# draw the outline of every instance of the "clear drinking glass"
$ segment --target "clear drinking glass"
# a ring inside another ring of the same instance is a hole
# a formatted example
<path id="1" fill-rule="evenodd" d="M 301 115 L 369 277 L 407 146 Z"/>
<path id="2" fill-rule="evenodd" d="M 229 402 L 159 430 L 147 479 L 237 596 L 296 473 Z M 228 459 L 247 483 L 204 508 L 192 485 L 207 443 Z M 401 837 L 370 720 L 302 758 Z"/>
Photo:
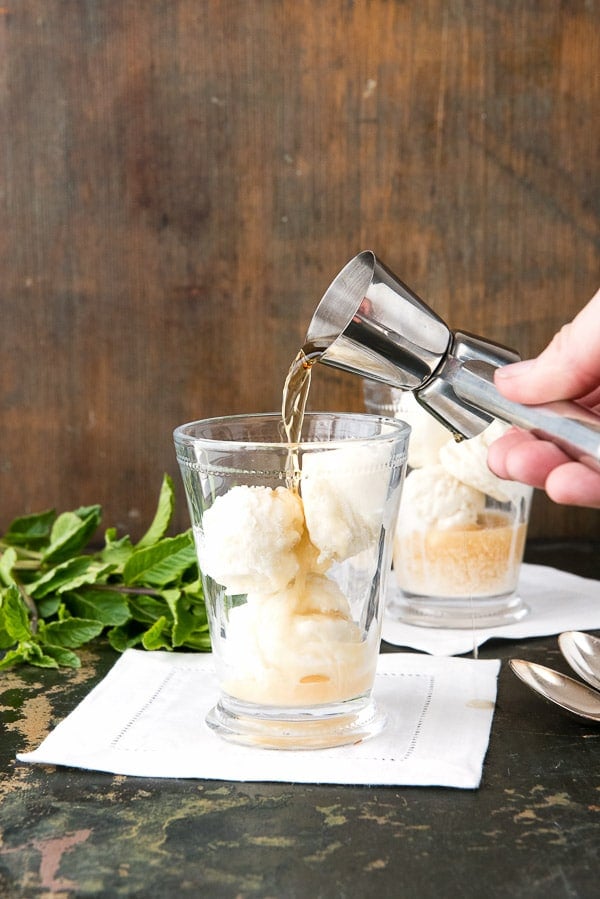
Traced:
<path id="1" fill-rule="evenodd" d="M 406 463 L 409 428 L 403 422 L 362 414 L 306 413 L 301 443 L 283 443 L 279 414 L 240 415 L 194 422 L 176 428 L 174 439 L 191 517 L 205 594 L 215 666 L 221 690 L 220 698 L 207 717 L 208 724 L 224 738 L 240 743 L 272 748 L 319 748 L 355 742 L 379 732 L 385 722 L 372 697 L 392 543 Z"/>
<path id="2" fill-rule="evenodd" d="M 433 627 L 463 628 L 499 626 L 521 620 L 529 611 L 516 591 L 525 545 L 532 493 L 531 487 L 497 478 L 487 467 L 487 447 L 507 426 L 495 421 L 481 435 L 456 443 L 449 431 L 419 405 L 411 392 L 403 391 L 372 382 L 364 382 L 364 395 L 367 411 L 406 420 L 411 426 L 408 465 L 393 546 L 394 579 L 400 590 L 390 595 L 389 613 L 411 624 Z"/>

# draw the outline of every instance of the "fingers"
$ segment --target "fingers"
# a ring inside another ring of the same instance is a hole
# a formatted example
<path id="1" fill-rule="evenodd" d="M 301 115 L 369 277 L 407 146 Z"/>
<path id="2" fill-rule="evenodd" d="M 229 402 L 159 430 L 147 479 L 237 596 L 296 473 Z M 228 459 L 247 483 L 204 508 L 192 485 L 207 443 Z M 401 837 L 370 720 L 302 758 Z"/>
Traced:
<path id="1" fill-rule="evenodd" d="M 596 473 L 581 463 L 575 462 L 569 462 L 556 468 L 549 474 L 545 485 L 545 489 L 549 497 L 557 503 L 594 508 L 600 508 L 600 476 Z"/>
<path id="2" fill-rule="evenodd" d="M 491 446 L 488 455 L 488 463 L 493 471 L 501 477 L 526 483 L 544 490 L 548 476 L 558 466 L 570 460 L 555 444 L 539 440 L 529 433 L 516 429 L 511 429 Z"/>
<path id="3" fill-rule="evenodd" d="M 597 390 L 600 383 L 600 290 L 573 320 L 562 328 L 537 358 L 502 367 L 496 371 L 495 382 L 500 392 L 508 398 L 521 403 L 536 404 L 563 399 L 581 399 Z"/>
<path id="4" fill-rule="evenodd" d="M 495 373 L 495 383 L 500 392 L 510 399 L 524 404 L 538 404 L 571 397 L 579 393 L 579 383 L 575 376 L 576 371 L 575 360 L 571 358 L 570 350 L 569 325 L 566 325 L 553 339 L 549 345 L 538 357 L 498 368 Z M 570 374 L 567 381 L 565 377 L 564 366 Z"/>
<path id="5" fill-rule="evenodd" d="M 562 328 L 537 358 L 501 367 L 495 371 L 495 382 L 499 392 L 509 399 L 523 404 L 541 404 L 558 400 L 575 399 L 586 408 L 600 412 L 600 289 L 573 320 Z M 511 429 L 505 436 L 491 445 L 488 454 L 488 463 L 491 470 L 500 477 L 520 481 L 545 490 L 548 496 L 557 503 L 600 508 L 600 474 L 571 459 L 554 444 L 517 429 Z"/>
<path id="6" fill-rule="evenodd" d="M 492 472 L 499 477 L 506 479 L 512 479 L 507 466 L 508 457 L 513 447 L 521 445 L 526 441 L 537 439 L 530 434 L 517 428 L 511 428 L 501 437 L 496 440 L 489 446 L 487 459 L 488 465 Z"/>
<path id="7" fill-rule="evenodd" d="M 581 463 L 573 461 L 555 445 L 546 441 L 539 440 L 529 433 L 513 428 L 490 446 L 488 454 L 488 464 L 492 471 L 501 477 L 523 482 L 545 491 L 555 503 L 600 508 L 600 475 Z"/>

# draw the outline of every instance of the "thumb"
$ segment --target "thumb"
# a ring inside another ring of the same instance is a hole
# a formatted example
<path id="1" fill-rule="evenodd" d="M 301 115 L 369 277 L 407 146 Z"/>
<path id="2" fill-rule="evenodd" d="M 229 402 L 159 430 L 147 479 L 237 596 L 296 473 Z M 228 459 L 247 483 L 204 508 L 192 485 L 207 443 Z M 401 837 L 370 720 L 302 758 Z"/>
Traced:
<path id="1" fill-rule="evenodd" d="M 593 392 L 600 384 L 600 289 L 574 319 L 560 330 L 538 357 L 496 369 L 495 383 L 501 393 L 508 398 L 523 403 L 541 403 L 564 399 L 580 399 Z"/>

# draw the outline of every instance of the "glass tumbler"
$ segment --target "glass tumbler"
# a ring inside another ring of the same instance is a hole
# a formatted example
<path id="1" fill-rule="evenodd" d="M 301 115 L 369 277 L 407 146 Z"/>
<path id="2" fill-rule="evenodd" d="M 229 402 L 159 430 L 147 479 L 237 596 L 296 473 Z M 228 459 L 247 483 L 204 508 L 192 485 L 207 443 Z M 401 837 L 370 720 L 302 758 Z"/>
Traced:
<path id="1" fill-rule="evenodd" d="M 174 440 L 191 518 L 206 601 L 213 655 L 221 696 L 206 718 L 209 726 L 229 741 L 268 748 L 309 749 L 353 743 L 379 733 L 385 718 L 374 702 L 373 692 L 392 543 L 406 465 L 409 427 L 400 421 L 362 414 L 306 413 L 301 441 L 291 445 L 282 439 L 281 417 L 276 414 L 240 415 L 193 422 L 175 429 Z"/>
<path id="2" fill-rule="evenodd" d="M 412 393 L 366 381 L 363 388 L 367 411 L 396 417 L 409 423 L 411 431 L 407 472 L 394 540 L 393 553 L 394 579 L 400 591 L 390 592 L 389 613 L 410 624 L 432 627 L 461 628 L 487 628 L 513 623 L 528 615 L 528 609 L 516 590 L 525 546 L 532 492 L 529 486 L 498 479 L 487 467 L 487 448 L 508 426 L 495 421 L 477 437 L 457 442 L 448 430 L 419 405 Z"/>

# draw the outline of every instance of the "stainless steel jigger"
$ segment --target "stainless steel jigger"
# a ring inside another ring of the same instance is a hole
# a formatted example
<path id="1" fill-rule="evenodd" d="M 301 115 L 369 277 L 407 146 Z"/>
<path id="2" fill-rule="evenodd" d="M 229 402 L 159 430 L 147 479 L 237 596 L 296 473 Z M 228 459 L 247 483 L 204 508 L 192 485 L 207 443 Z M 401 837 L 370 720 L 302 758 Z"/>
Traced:
<path id="1" fill-rule="evenodd" d="M 306 336 L 306 346 L 319 354 L 319 362 L 398 388 L 412 391 L 419 403 L 460 439 L 477 435 L 495 418 L 518 426 L 556 444 L 570 456 L 600 472 L 600 417 L 570 401 L 528 407 L 507 400 L 494 388 L 493 377 L 495 368 L 521 358 L 515 351 L 466 332 L 450 330 L 442 319 L 404 284 L 370 250 L 359 254 L 347 264 L 332 282 L 315 311 Z"/>

